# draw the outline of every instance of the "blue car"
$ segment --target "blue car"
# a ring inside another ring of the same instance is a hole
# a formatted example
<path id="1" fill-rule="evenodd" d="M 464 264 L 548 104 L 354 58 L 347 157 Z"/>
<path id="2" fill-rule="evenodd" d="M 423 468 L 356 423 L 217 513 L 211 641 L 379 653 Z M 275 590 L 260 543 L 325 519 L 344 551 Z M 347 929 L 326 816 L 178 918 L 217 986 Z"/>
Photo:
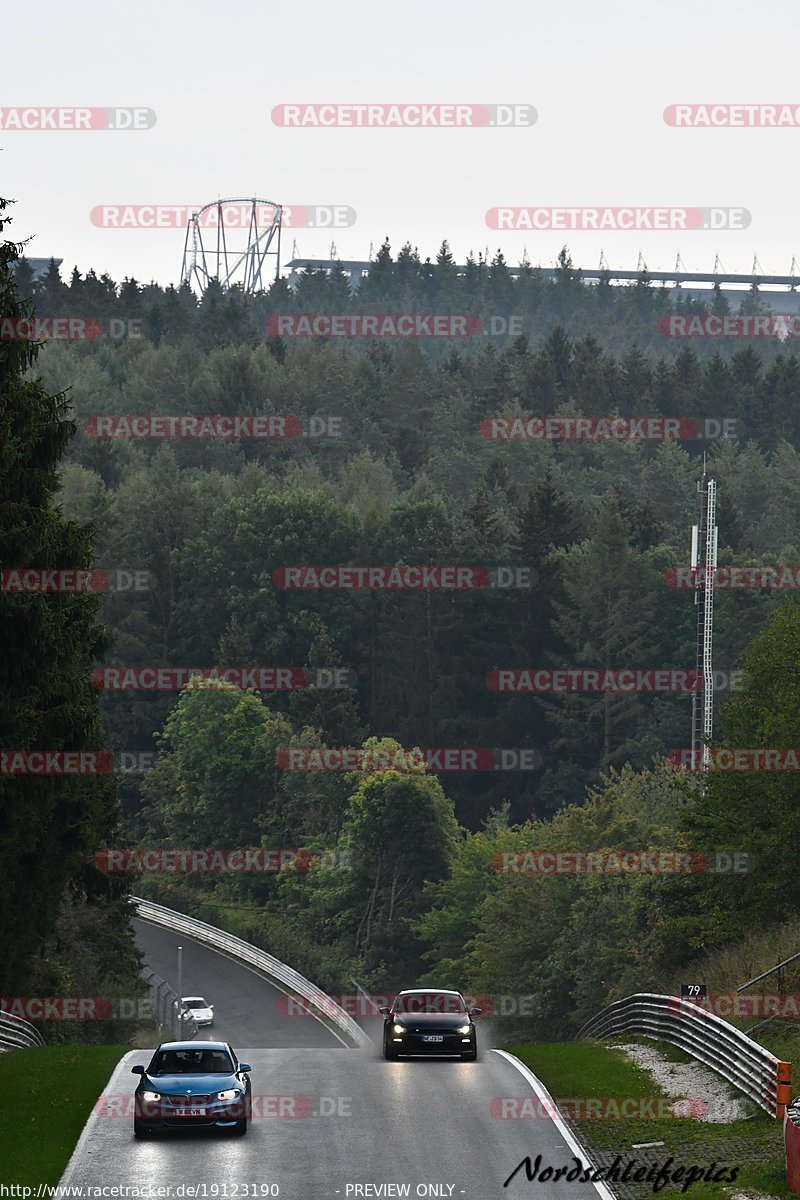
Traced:
<path id="1" fill-rule="evenodd" d="M 142 1076 L 134 1093 L 134 1136 L 140 1138 L 155 1130 L 182 1128 L 214 1127 L 227 1128 L 240 1135 L 246 1134 L 251 1113 L 251 1086 L 248 1074 L 251 1066 L 239 1062 L 231 1046 L 224 1042 L 175 1041 L 163 1043 L 156 1049 L 147 1067 L 133 1066 L 132 1073 Z"/>

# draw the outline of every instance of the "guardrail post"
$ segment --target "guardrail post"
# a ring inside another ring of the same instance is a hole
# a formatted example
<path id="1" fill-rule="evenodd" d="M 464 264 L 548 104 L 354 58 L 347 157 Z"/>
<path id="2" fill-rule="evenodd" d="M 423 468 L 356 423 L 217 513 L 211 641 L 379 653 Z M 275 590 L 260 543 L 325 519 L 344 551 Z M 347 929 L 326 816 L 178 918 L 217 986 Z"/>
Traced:
<path id="1" fill-rule="evenodd" d="M 800 1195 L 800 1114 L 792 1103 L 786 1109 L 784 1116 L 784 1138 L 786 1161 L 786 1176 L 788 1189 L 794 1193 Z"/>
<path id="2" fill-rule="evenodd" d="M 166 982 L 162 980 L 157 986 L 156 990 L 157 1004 L 157 1031 L 160 1037 L 162 1029 L 167 1023 L 168 999 Z"/>
<path id="3" fill-rule="evenodd" d="M 177 986 L 176 990 L 177 1000 L 177 1004 L 176 1031 L 175 1036 L 177 1040 L 181 1040 L 183 1035 L 182 983 L 182 945 L 178 945 L 177 950 Z"/>
<path id="4" fill-rule="evenodd" d="M 791 1078 L 792 1066 L 791 1062 L 779 1061 L 777 1067 L 776 1110 L 776 1119 L 784 1118 L 787 1106 L 791 1103 Z"/>

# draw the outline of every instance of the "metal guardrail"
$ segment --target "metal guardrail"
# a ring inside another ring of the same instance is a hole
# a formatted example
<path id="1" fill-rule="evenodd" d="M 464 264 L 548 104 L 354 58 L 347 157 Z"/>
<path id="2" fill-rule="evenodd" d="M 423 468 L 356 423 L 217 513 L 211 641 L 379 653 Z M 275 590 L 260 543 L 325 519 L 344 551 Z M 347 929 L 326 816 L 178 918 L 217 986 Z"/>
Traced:
<path id="1" fill-rule="evenodd" d="M 344 1009 L 303 976 L 273 956 L 237 937 L 199 920 L 149 901 L 133 896 L 129 898 L 136 908 L 137 916 L 144 920 L 190 937 L 216 950 L 237 962 L 248 965 L 280 985 L 284 991 L 301 998 L 311 1012 L 334 1025 L 357 1046 L 372 1045 L 370 1039 Z"/>
<path id="2" fill-rule="evenodd" d="M 583 1025 L 576 1038 L 603 1038 L 623 1032 L 636 1034 L 675 1045 L 721 1076 L 777 1119 L 782 1119 L 787 1105 L 791 1100 L 791 1064 L 780 1060 L 728 1022 L 694 1003 L 675 996 L 641 993 L 616 1001 Z"/>
<path id="3" fill-rule="evenodd" d="M 736 989 L 737 995 L 754 984 L 759 982 L 776 972 L 778 973 L 778 992 L 783 993 L 782 976 L 782 969 L 789 964 L 800 958 L 800 953 L 797 953 L 743 984 Z M 778 1019 L 777 1015 L 771 1015 L 751 1026 L 746 1032 L 750 1034 Z"/>
<path id="4" fill-rule="evenodd" d="M 366 990 L 360 982 L 354 977 L 350 977 L 350 981 L 360 995 L 367 1003 L 367 1008 L 371 1007 L 373 1012 L 365 1011 L 363 1017 L 382 1017 L 377 1004 L 372 996 Z"/>
<path id="5" fill-rule="evenodd" d="M 12 1049 L 45 1045 L 44 1040 L 34 1026 L 26 1021 L 0 1009 L 0 1053 Z"/>

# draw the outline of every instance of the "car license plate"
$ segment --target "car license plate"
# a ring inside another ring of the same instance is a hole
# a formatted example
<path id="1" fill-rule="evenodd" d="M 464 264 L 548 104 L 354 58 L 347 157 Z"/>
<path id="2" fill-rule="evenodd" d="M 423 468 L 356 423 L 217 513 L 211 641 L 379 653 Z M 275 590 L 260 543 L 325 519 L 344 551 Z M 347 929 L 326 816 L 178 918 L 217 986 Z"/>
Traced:
<path id="1" fill-rule="evenodd" d="M 208 1111 L 204 1108 L 184 1108 L 176 1110 L 176 1115 L 182 1117 L 205 1117 Z"/>
<path id="2" fill-rule="evenodd" d="M 443 1040 L 443 1035 L 425 1035 L 421 1038 L 423 1042 L 432 1043 L 442 1043 L 444 1039 Z"/>

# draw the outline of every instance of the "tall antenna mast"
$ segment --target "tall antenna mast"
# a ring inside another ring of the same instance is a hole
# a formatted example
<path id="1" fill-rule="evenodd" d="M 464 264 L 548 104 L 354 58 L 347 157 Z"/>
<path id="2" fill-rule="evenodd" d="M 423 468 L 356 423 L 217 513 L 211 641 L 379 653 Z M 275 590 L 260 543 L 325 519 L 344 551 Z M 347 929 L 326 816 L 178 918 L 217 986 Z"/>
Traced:
<path id="1" fill-rule="evenodd" d="M 698 680 L 702 679 L 702 687 L 697 685 L 692 698 L 692 765 L 694 769 L 708 770 L 710 748 L 703 743 L 712 736 L 714 688 L 712 662 L 714 589 L 717 560 L 718 529 L 716 523 L 716 484 L 706 473 L 706 458 L 703 454 L 703 475 L 697 486 L 700 502 L 699 525 L 692 525 L 691 563 L 695 588 L 695 602 L 697 613 L 696 657 Z"/>

